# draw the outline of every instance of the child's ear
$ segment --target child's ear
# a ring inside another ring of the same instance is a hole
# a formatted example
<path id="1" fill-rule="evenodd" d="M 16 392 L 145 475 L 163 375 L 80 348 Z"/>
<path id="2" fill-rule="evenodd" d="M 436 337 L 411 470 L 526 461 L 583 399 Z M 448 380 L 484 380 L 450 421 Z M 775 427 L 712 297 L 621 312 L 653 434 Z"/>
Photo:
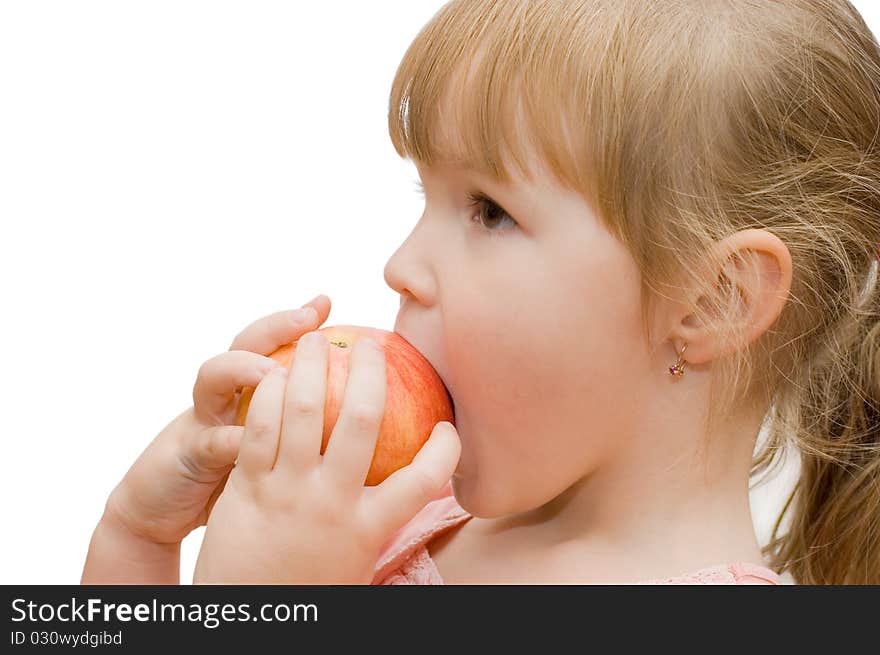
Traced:
<path id="1" fill-rule="evenodd" d="M 764 333 L 778 318 L 788 299 L 792 277 L 792 260 L 787 246 L 775 235 L 763 229 L 749 229 L 737 233 L 719 242 L 705 260 L 705 275 L 716 297 L 714 303 L 705 293 L 690 299 L 691 305 L 682 304 L 678 323 L 671 331 L 678 349 L 683 341 L 688 344 L 685 357 L 686 361 L 696 364 L 708 362 L 729 353 L 732 349 L 747 345 Z M 725 339 L 719 335 L 718 326 L 724 327 L 719 333 L 732 335 L 734 339 Z M 699 307 L 703 313 L 694 312 L 694 307 Z"/>

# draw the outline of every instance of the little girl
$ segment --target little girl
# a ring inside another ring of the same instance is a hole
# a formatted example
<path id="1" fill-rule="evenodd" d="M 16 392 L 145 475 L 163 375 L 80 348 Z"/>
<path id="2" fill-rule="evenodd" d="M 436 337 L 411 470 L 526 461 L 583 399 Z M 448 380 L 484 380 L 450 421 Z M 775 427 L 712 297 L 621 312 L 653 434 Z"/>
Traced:
<path id="1" fill-rule="evenodd" d="M 877 277 L 880 222 L 880 48 L 859 14 L 846 0 L 789 0 L 771 3 L 609 0 L 452 0 L 423 28 L 405 55 L 392 86 L 388 127 L 397 153 L 415 162 L 425 191 L 425 212 L 385 268 L 385 280 L 402 298 L 395 329 L 429 358 L 455 401 L 455 427 L 440 423 L 418 459 L 375 488 L 361 487 L 384 400 L 366 391 L 381 384 L 379 365 L 363 347 L 349 419 L 338 429 L 340 440 L 367 453 L 322 463 L 314 451 L 314 428 L 288 426 L 317 405 L 325 345 L 313 345 L 288 375 L 261 376 L 247 424 L 195 504 L 201 513 L 165 536 L 164 581 L 175 578 L 174 540 L 204 521 L 217 493 L 196 569 L 196 582 L 257 581 L 307 583 L 685 583 L 778 584 L 784 572 L 801 584 L 879 584 L 880 576 L 880 290 Z M 790 445 L 800 454 L 801 476 L 763 549 L 754 535 L 748 497 L 750 476 L 772 469 Z M 136 506 L 123 481 L 112 496 L 91 547 L 82 581 L 103 581 L 120 549 L 97 533 L 149 536 L 149 512 Z M 294 330 L 277 321 L 271 338 L 268 318 L 241 340 L 254 357 L 267 354 Z M 226 426 L 235 398 L 231 372 L 216 403 L 213 434 Z M 314 329 L 328 315 L 324 300 L 299 333 Z M 338 495 L 316 486 L 320 479 L 341 480 Z M 754 453 L 762 426 L 768 437 Z"/>

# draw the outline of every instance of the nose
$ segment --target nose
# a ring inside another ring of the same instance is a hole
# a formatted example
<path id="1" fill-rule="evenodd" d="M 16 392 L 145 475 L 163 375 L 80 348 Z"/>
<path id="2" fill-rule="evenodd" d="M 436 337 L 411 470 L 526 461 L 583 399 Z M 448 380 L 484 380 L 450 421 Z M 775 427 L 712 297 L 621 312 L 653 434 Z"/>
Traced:
<path id="1" fill-rule="evenodd" d="M 419 225 L 417 225 L 410 234 L 389 259 L 384 268 L 384 277 L 386 284 L 401 295 L 401 306 L 407 299 L 411 298 L 428 307 L 434 303 L 436 294 L 435 279 L 427 253 L 423 246 L 424 239 L 419 239 Z"/>

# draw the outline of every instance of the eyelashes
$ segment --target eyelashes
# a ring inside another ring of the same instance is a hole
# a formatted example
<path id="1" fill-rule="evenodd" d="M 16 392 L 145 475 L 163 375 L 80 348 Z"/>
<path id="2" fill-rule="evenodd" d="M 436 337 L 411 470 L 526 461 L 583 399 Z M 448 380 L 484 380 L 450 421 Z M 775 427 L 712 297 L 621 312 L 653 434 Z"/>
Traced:
<path id="1" fill-rule="evenodd" d="M 470 221 L 477 230 L 490 236 L 501 236 L 519 225 L 503 207 L 486 195 L 480 192 L 472 192 L 467 195 L 470 207 L 477 208 L 477 211 Z M 418 193 L 424 196 L 425 192 L 423 183 L 417 179 L 414 183 Z M 500 218 L 508 218 L 508 228 L 498 229 L 505 222 L 492 223 Z M 486 225 L 488 220 L 490 224 Z"/>
<path id="2" fill-rule="evenodd" d="M 490 198 L 482 193 L 477 192 L 468 194 L 471 207 L 478 207 L 474 222 L 477 226 L 477 229 L 488 233 L 492 236 L 498 236 L 511 229 L 517 225 L 516 221 L 499 205 Z M 486 226 L 484 219 L 489 211 L 500 213 L 501 217 L 506 217 L 512 224 L 512 228 L 502 229 L 498 229 L 497 224 L 496 227 Z"/>

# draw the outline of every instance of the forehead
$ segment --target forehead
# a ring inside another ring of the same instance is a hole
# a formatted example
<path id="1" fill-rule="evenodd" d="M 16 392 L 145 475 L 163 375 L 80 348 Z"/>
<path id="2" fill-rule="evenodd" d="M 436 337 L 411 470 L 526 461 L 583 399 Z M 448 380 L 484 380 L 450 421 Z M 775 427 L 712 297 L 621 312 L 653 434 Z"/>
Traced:
<path id="1" fill-rule="evenodd" d="M 508 148 L 501 148 L 499 155 L 501 164 L 507 172 L 508 179 L 501 179 L 492 173 L 486 162 L 484 153 L 470 154 L 462 142 L 461 136 L 454 121 L 438 121 L 442 124 L 438 127 L 435 144 L 440 146 L 436 152 L 437 157 L 430 162 L 413 160 L 421 178 L 440 177 L 452 180 L 458 179 L 478 182 L 497 189 L 515 190 L 557 184 L 557 180 L 541 157 L 530 147 L 523 145 L 520 156 L 524 158 L 523 165 L 528 169 L 522 172 L 514 161 Z"/>
<path id="2" fill-rule="evenodd" d="M 500 165 L 508 175 L 528 178 L 533 164 L 539 160 L 531 131 L 527 126 L 520 83 L 518 79 L 507 86 L 499 96 L 490 96 L 489 84 L 482 76 L 489 74 L 481 67 L 486 52 L 479 48 L 473 55 L 463 57 L 442 82 L 437 101 L 429 112 L 420 114 L 428 121 L 427 135 L 432 162 L 491 174 L 492 168 Z M 526 169 L 521 171 L 517 160 Z M 499 94 L 496 87 L 491 93 Z"/>

